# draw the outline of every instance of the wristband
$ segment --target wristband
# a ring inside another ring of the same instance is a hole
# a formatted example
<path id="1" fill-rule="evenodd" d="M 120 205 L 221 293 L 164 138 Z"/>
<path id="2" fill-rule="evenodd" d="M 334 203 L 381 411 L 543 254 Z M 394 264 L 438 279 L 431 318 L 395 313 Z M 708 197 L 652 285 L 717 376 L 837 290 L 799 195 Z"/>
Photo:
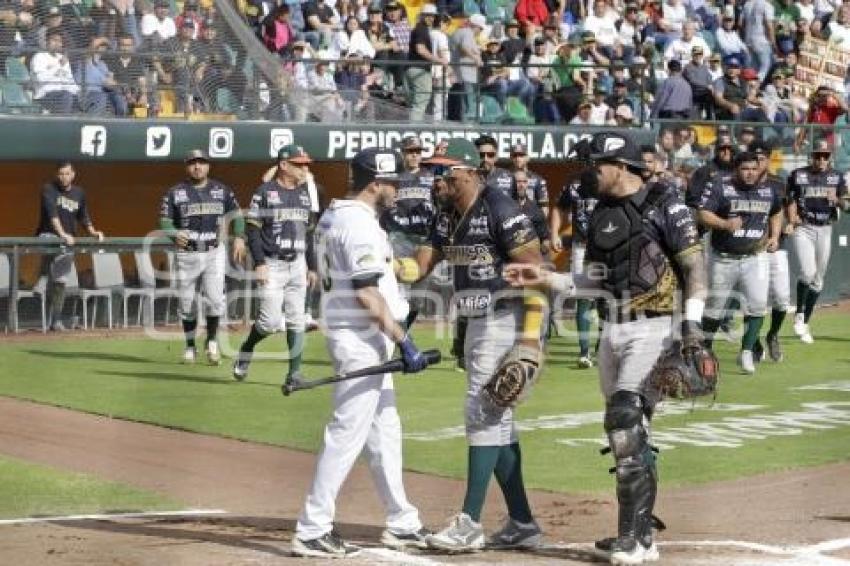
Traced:
<path id="1" fill-rule="evenodd" d="M 702 321 L 705 303 L 702 299 L 694 298 L 690 298 L 685 301 L 685 320 L 698 323 Z"/>

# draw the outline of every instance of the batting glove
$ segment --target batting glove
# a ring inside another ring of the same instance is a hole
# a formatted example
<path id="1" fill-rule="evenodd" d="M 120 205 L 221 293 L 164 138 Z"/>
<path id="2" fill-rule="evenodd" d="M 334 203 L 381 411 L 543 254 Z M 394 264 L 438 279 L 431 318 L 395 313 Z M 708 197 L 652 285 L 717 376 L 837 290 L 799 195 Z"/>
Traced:
<path id="1" fill-rule="evenodd" d="M 428 367 L 428 362 L 424 355 L 418 349 L 413 342 L 409 335 L 406 335 L 403 341 L 398 344 L 400 348 L 404 365 L 404 373 L 416 373 L 423 370 Z"/>

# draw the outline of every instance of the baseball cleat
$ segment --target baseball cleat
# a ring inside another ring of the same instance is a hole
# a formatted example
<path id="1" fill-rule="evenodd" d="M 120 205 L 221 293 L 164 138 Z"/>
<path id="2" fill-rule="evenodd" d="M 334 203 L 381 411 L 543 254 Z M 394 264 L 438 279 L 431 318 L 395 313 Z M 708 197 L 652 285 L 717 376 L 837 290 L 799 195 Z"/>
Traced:
<path id="1" fill-rule="evenodd" d="M 738 364 L 741 369 L 747 374 L 755 374 L 755 366 L 754 361 L 753 352 L 749 350 L 741 350 L 738 357 Z"/>
<path id="2" fill-rule="evenodd" d="M 513 519 L 508 517 L 503 527 L 489 538 L 486 546 L 499 549 L 533 549 L 540 546 L 542 537 L 542 532 L 537 523 L 532 520 L 530 523 L 522 523 Z"/>
<path id="3" fill-rule="evenodd" d="M 55 332 L 64 332 L 66 329 L 64 325 L 61 320 L 56 320 L 51 323 L 49 327 L 49 330 Z"/>
<path id="4" fill-rule="evenodd" d="M 658 561 L 660 557 L 656 543 L 653 540 L 651 544 L 648 548 L 641 542 L 632 537 L 623 537 L 614 539 L 604 539 L 596 543 L 596 548 L 604 553 L 608 554 L 609 562 L 613 565 L 636 565 L 651 562 Z"/>
<path id="5" fill-rule="evenodd" d="M 238 381 L 243 381 L 247 376 L 251 360 L 251 354 L 247 352 L 239 352 L 233 365 L 232 372 L 233 377 Z"/>
<path id="6" fill-rule="evenodd" d="M 764 348 L 759 338 L 754 345 L 752 350 L 754 363 L 758 364 L 763 360 L 764 356 Z"/>
<path id="7" fill-rule="evenodd" d="M 804 333 L 800 335 L 800 340 L 805 344 L 812 344 L 814 341 L 813 337 L 809 331 L 808 326 L 809 325 L 806 325 L 806 329 Z"/>
<path id="8" fill-rule="evenodd" d="M 453 518 L 449 526 L 438 533 L 432 534 L 426 538 L 427 543 L 430 548 L 452 553 L 474 552 L 483 549 L 485 545 L 485 538 L 483 529 L 480 523 L 473 521 L 470 516 L 463 512 Z"/>
<path id="9" fill-rule="evenodd" d="M 206 353 L 207 359 L 209 364 L 215 366 L 220 365 L 221 361 L 221 356 L 218 343 L 214 340 L 212 340 L 207 342 L 206 347 Z"/>
<path id="10" fill-rule="evenodd" d="M 282 385 L 281 386 L 281 391 L 284 396 L 289 396 L 292 392 L 291 387 L 300 382 L 305 381 L 303 375 L 299 372 L 295 372 L 286 376 Z"/>
<path id="11" fill-rule="evenodd" d="M 424 549 L 428 548 L 427 537 L 433 534 L 431 531 L 425 528 L 420 528 L 419 530 L 407 533 L 396 533 L 389 529 L 385 529 L 382 533 L 380 541 L 383 546 L 396 550 L 402 550 L 412 548 Z"/>
<path id="12" fill-rule="evenodd" d="M 293 555 L 303 557 L 334 558 L 344 558 L 357 556 L 362 550 L 358 547 L 345 542 L 339 535 L 332 531 L 316 539 L 304 541 L 296 537 L 293 538 L 291 549 Z"/>
<path id="13" fill-rule="evenodd" d="M 593 361 L 591 357 L 587 355 L 580 357 L 577 363 L 580 369 L 588 369 L 593 367 Z"/>
<path id="14" fill-rule="evenodd" d="M 196 360 L 197 354 L 196 348 L 190 346 L 185 348 L 182 358 L 182 362 L 185 364 L 194 364 Z"/>
<path id="15" fill-rule="evenodd" d="M 315 319 L 310 313 L 305 313 L 305 332 L 311 332 L 315 331 L 319 329 L 319 323 Z"/>
<path id="16" fill-rule="evenodd" d="M 772 336 L 768 336 L 767 339 L 768 351 L 770 359 L 774 362 L 783 362 L 784 356 L 777 334 Z"/>
<path id="17" fill-rule="evenodd" d="M 798 337 L 802 337 L 808 330 L 803 313 L 796 313 L 793 326 L 793 330 Z"/>

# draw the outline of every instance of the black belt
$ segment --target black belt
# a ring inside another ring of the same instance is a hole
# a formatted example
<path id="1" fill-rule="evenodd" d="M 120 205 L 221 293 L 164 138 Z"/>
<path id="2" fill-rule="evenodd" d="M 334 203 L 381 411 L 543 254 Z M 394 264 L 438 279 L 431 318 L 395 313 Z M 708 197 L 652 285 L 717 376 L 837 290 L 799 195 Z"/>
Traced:
<path id="1" fill-rule="evenodd" d="M 831 224 L 831 220 L 822 221 L 824 222 L 814 221 L 809 221 L 807 220 L 803 222 L 803 225 L 808 225 L 820 227 L 825 226 L 827 226 Z"/>
<path id="2" fill-rule="evenodd" d="M 749 253 L 750 254 L 744 253 L 732 253 L 724 252 L 716 250 L 712 250 L 713 253 L 718 256 L 727 259 L 742 259 L 756 255 L 759 252 Z"/>
<path id="3" fill-rule="evenodd" d="M 291 262 L 297 259 L 299 255 L 299 253 L 295 251 L 282 251 L 275 254 L 271 254 L 266 257 L 273 259 L 289 262 Z"/>
<path id="4" fill-rule="evenodd" d="M 613 312 L 615 320 L 610 320 L 609 316 L 612 314 L 605 309 L 603 319 L 609 322 L 623 323 L 630 322 L 634 322 L 640 320 L 671 316 L 672 313 L 649 310 L 635 310 L 621 311 L 619 310 L 614 313 Z"/>
<path id="5" fill-rule="evenodd" d="M 187 246 L 187 250 L 190 251 L 205 252 L 214 249 L 218 247 L 218 242 L 190 241 Z"/>

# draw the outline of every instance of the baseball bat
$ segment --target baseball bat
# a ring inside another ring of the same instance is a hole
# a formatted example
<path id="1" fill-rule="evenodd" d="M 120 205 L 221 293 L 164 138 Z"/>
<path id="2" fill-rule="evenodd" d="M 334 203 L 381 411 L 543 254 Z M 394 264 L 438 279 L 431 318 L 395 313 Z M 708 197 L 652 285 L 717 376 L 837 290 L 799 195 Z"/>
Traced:
<path id="1" fill-rule="evenodd" d="M 283 388 L 283 394 L 286 396 L 296 391 L 310 389 L 327 384 L 331 384 L 356 378 L 378 374 L 399 372 L 404 370 L 404 364 L 402 359 L 394 359 L 382 364 L 365 368 L 348 373 L 310 381 L 297 379 L 288 381 Z M 434 349 L 422 352 L 430 366 L 441 362 L 441 354 L 439 350 Z"/>

